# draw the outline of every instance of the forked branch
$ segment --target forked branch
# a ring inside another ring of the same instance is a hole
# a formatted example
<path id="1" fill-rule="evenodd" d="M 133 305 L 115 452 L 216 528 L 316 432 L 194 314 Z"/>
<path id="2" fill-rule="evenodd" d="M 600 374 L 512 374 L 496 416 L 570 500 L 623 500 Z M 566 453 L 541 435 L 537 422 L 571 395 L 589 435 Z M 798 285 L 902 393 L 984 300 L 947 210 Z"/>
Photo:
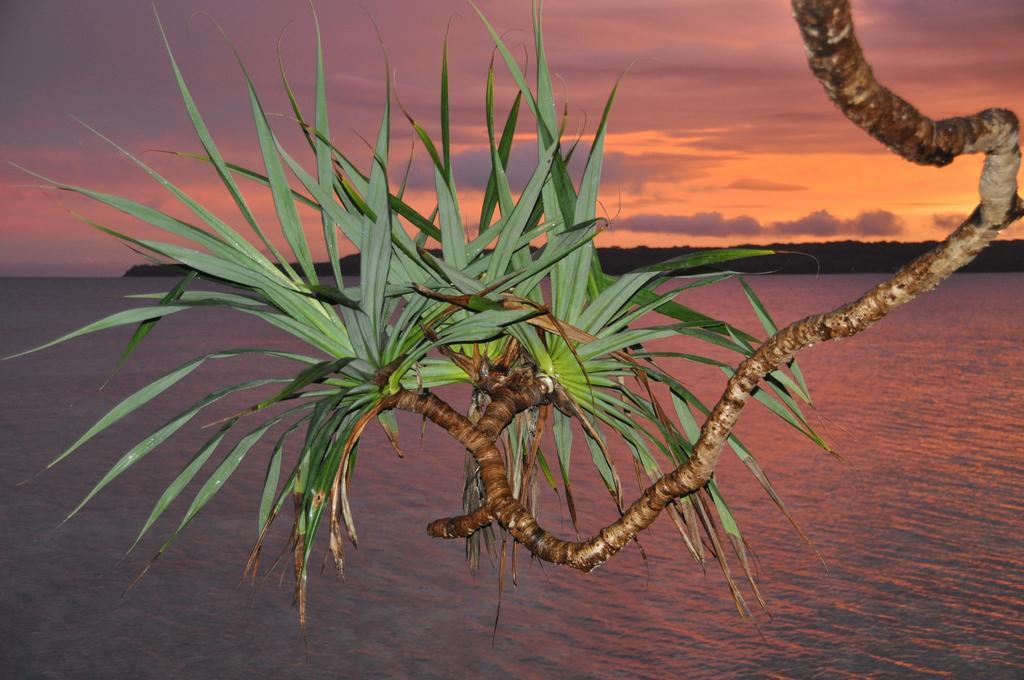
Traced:
<path id="1" fill-rule="evenodd" d="M 834 310 L 797 321 L 771 336 L 749 357 L 739 365 L 704 424 L 688 461 L 649 486 L 618 520 L 583 542 L 564 541 L 547 532 L 512 494 L 495 440 L 516 412 L 545 401 L 546 386 L 526 373 L 493 390 L 491 403 L 476 426 L 431 395 L 398 394 L 391 406 L 420 413 L 444 428 L 472 452 L 480 466 L 486 494 L 485 511 L 432 523 L 428 532 L 439 537 L 466 536 L 493 518 L 538 558 L 589 572 L 619 550 L 657 518 L 666 505 L 703 487 L 711 477 L 725 443 L 753 391 L 767 374 L 791 359 L 795 353 L 813 343 L 853 336 L 972 261 L 1004 228 L 1024 214 L 1016 183 L 1020 162 L 1018 117 L 1006 109 L 991 109 L 969 116 L 933 121 L 876 81 L 855 37 L 848 0 L 792 0 L 794 15 L 804 40 L 810 66 L 832 100 L 848 118 L 905 159 L 918 163 L 944 166 L 963 153 L 986 153 L 980 184 L 980 203 L 968 219 L 939 245 L 901 268 L 898 272 L 857 299 Z"/>

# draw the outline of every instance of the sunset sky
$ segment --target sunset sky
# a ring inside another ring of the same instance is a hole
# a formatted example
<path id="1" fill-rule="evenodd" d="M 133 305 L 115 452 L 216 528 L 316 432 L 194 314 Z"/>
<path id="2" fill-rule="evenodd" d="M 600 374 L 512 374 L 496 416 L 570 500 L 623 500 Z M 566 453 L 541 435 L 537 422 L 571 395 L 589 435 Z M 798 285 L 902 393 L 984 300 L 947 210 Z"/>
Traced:
<path id="1" fill-rule="evenodd" d="M 975 205 L 980 157 L 962 158 L 946 169 L 917 167 L 900 160 L 842 118 L 810 74 L 786 0 L 548 0 L 543 8 L 548 54 L 561 100 L 567 97 L 572 130 L 584 124 L 584 140 L 592 134 L 608 92 L 621 71 L 632 63 L 611 116 L 602 202 L 613 227 L 600 236 L 599 245 L 702 245 L 844 239 L 919 240 L 939 237 Z M 0 157 L 61 181 L 128 196 L 177 215 L 186 214 L 141 171 L 66 115 L 72 113 L 136 153 L 153 149 L 200 150 L 180 101 L 149 0 L 17 0 L 0 4 Z M 368 155 L 360 137 L 373 137 L 384 92 L 385 67 L 372 23 L 380 28 L 401 103 L 435 134 L 441 44 L 449 18 L 454 162 L 465 216 L 478 206 L 488 166 L 483 123 L 484 82 L 492 45 L 467 0 L 316 1 L 324 37 L 333 132 L 340 146 L 365 163 Z M 855 4 L 858 33 L 879 78 L 933 118 L 967 113 L 995 105 L 1024 112 L 1024 4 L 1019 0 L 861 0 Z M 283 28 L 282 50 L 289 76 L 305 106 L 312 110 L 312 21 L 307 0 L 164 0 L 156 5 L 200 109 L 227 160 L 260 166 L 242 75 L 206 13 L 218 20 L 241 51 L 269 112 L 287 113 L 274 52 Z M 0 168 L 0 275 L 117 275 L 140 257 L 72 218 L 69 208 L 136 235 L 153 235 L 129 220 L 69 195 L 40 189 L 37 181 L 5 163 Z M 199 163 L 146 152 L 142 157 L 231 222 L 241 222 L 215 176 Z M 530 10 L 528 0 L 481 0 L 480 6 L 510 43 L 521 45 L 529 40 Z M 429 211 L 432 182 L 420 147 L 409 193 L 413 203 Z M 409 127 L 396 110 L 391 160 L 398 175 L 411 145 Z M 520 182 L 534 144 L 527 137 L 513 153 L 511 180 Z M 499 68 L 497 97 L 502 116 L 515 94 L 511 79 Z M 270 198 L 253 186 L 248 195 L 266 225 L 273 221 Z M 288 117 L 271 119 L 288 147 L 303 151 Z M 315 241 L 319 218 L 309 212 L 308 231 Z"/>

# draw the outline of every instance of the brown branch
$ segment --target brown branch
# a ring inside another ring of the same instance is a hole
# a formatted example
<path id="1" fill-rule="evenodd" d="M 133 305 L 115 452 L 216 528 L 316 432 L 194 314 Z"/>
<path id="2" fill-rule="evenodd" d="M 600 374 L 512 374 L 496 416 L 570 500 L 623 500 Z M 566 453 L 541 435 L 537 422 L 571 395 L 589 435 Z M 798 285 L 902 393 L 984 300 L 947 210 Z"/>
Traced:
<path id="1" fill-rule="evenodd" d="M 510 375 L 493 390 L 490 403 L 476 425 L 433 394 L 401 391 L 382 402 L 383 408 L 395 408 L 423 415 L 442 428 L 469 450 L 478 463 L 485 490 L 485 508 L 513 537 L 537 557 L 546 561 L 588 571 L 604 561 L 656 518 L 662 508 L 655 509 L 644 501 L 650 496 L 650 489 L 616 522 L 588 541 L 578 542 L 563 541 L 543 529 L 521 501 L 513 496 L 501 455 L 495 443 L 498 437 L 518 412 L 544 403 L 551 390 L 546 381 L 536 379 L 529 371 L 521 370 Z M 478 511 L 471 514 L 434 521 L 428 527 L 428 534 L 442 538 L 455 538 L 467 536 L 484 524 L 484 513 Z M 619 536 L 626 537 L 622 544 L 615 546 Z"/>
<path id="2" fill-rule="evenodd" d="M 495 441 L 516 413 L 544 402 L 549 390 L 545 381 L 534 380 L 529 371 L 521 370 L 509 376 L 495 388 L 490 402 L 476 425 L 432 393 L 415 393 L 403 390 L 381 401 L 382 409 L 395 408 L 423 415 L 446 431 L 472 454 L 480 467 L 481 478 L 485 489 L 485 507 L 490 514 L 501 521 L 503 517 L 512 518 L 508 513 L 500 513 L 498 508 L 505 508 L 510 502 L 526 512 L 513 494 L 505 472 L 505 465 Z M 476 524 L 476 529 L 483 525 L 483 515 L 478 512 L 430 523 L 439 530 L 436 536 L 449 538 L 470 535 L 469 525 Z"/>
<path id="3" fill-rule="evenodd" d="M 493 519 L 490 511 L 486 506 L 482 506 L 476 510 L 467 514 L 435 520 L 428 524 L 427 531 L 428 535 L 437 538 L 455 539 L 460 538 L 467 538 L 480 529 L 491 524 Z"/>
<path id="4" fill-rule="evenodd" d="M 1004 109 L 989 109 L 972 116 L 932 121 L 876 81 L 854 35 L 848 0 L 793 0 L 793 10 L 807 49 L 809 64 L 828 94 L 847 117 L 904 158 L 919 163 L 944 165 L 962 153 L 984 152 L 986 156 L 980 183 L 981 203 L 967 220 L 937 247 L 901 268 L 897 273 L 856 300 L 834 310 L 798 321 L 777 332 L 740 364 L 701 429 L 690 459 L 654 483 L 615 521 L 586 542 L 562 541 L 544 530 L 511 493 L 502 459 L 494 442 L 517 411 L 542 403 L 551 387 L 525 377 L 496 386 L 490 404 L 476 427 L 431 395 L 396 394 L 394 406 L 421 413 L 443 427 L 468 448 L 480 465 L 486 496 L 485 509 L 537 558 L 589 571 L 627 544 L 638 532 L 648 527 L 671 501 L 699 490 L 708 482 L 727 439 L 750 396 L 762 378 L 812 343 L 855 335 L 922 292 L 927 291 L 973 259 L 1001 230 L 1024 214 L 1024 206 L 1017 194 L 1016 178 L 1020 163 L 1017 117 Z M 437 535 L 465 535 L 480 518 L 477 514 L 431 524 Z"/>
<path id="5" fill-rule="evenodd" d="M 618 520 L 585 542 L 562 541 L 544 530 L 511 491 L 496 440 L 517 412 L 544 402 L 556 391 L 549 381 L 538 380 L 523 370 L 490 386 L 492 401 L 476 426 L 433 395 L 400 392 L 386 405 L 423 414 L 465 445 L 480 466 L 486 505 L 472 514 L 432 522 L 427 531 L 438 537 L 465 537 L 494 518 L 538 558 L 590 571 L 652 523 L 669 502 L 702 488 L 710 478 L 725 443 L 752 391 L 764 376 L 811 343 L 854 335 L 922 292 L 928 290 L 975 257 L 1005 226 L 1022 215 L 1021 203 L 1016 194 L 1016 175 L 1020 160 L 1015 116 L 1006 110 L 988 110 L 975 116 L 932 122 L 875 81 L 854 37 L 848 3 L 844 0 L 794 0 L 794 10 L 805 39 L 811 65 L 833 99 L 850 118 L 901 155 L 916 162 L 942 165 L 963 152 L 985 151 L 987 155 L 981 182 L 981 204 L 964 224 L 934 250 L 916 259 L 859 299 L 833 311 L 807 318 L 776 333 L 739 366 L 702 428 L 690 460 L 649 487 Z"/>

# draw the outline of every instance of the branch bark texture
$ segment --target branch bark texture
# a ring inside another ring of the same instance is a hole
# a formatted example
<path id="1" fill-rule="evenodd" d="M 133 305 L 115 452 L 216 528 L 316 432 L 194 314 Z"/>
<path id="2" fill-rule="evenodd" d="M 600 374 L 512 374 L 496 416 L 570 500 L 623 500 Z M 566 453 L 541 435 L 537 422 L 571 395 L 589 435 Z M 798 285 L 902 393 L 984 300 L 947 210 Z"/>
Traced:
<path id="1" fill-rule="evenodd" d="M 804 41 L 810 66 L 829 97 L 848 118 L 899 155 L 915 163 L 944 166 L 963 153 L 982 153 L 986 155 L 979 187 L 980 203 L 968 219 L 936 247 L 903 267 L 897 273 L 853 301 L 834 310 L 797 321 L 776 333 L 739 365 L 701 429 L 689 460 L 655 482 L 615 521 L 585 541 L 564 541 L 547 532 L 513 495 L 496 440 L 517 412 L 545 402 L 551 387 L 523 372 L 491 390 L 491 402 L 476 426 L 433 395 L 401 392 L 389 406 L 422 414 L 445 429 L 469 450 L 480 466 L 486 497 L 485 506 L 473 514 L 439 520 L 428 526 L 430 535 L 449 538 L 466 536 L 494 519 L 538 558 L 589 572 L 619 550 L 656 519 L 670 502 L 702 488 L 711 477 L 727 439 L 751 395 L 763 377 L 811 344 L 855 335 L 970 262 L 1001 230 L 1024 214 L 1016 180 L 1020 164 L 1018 117 L 1006 109 L 989 109 L 969 116 L 933 121 L 877 81 L 857 42 L 848 0 L 792 0 L 793 13 Z"/>

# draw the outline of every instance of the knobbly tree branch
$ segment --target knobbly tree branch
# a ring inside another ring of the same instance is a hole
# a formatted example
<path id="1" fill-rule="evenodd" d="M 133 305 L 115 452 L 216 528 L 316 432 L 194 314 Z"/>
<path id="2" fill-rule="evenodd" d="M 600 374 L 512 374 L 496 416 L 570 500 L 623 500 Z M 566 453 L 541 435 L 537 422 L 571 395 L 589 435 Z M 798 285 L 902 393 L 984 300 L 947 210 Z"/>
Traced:
<path id="1" fill-rule="evenodd" d="M 933 121 L 876 81 L 855 37 L 848 0 L 792 0 L 794 16 L 802 34 L 810 66 L 832 100 L 850 120 L 904 158 L 917 163 L 944 166 L 963 153 L 986 153 L 980 184 L 980 203 L 968 219 L 938 246 L 904 266 L 898 272 L 857 299 L 834 310 L 802 319 L 775 333 L 739 365 L 701 429 L 689 460 L 648 487 L 620 518 L 584 542 L 561 541 L 542 528 L 511 492 L 502 458 L 495 442 L 516 412 L 542 403 L 552 389 L 525 372 L 492 389 L 491 402 L 476 426 L 432 395 L 397 394 L 389 406 L 421 413 L 448 431 L 471 452 L 480 466 L 486 496 L 484 508 L 474 513 L 433 522 L 427 530 L 436 537 L 464 537 L 494 519 L 538 558 L 588 571 L 606 560 L 652 523 L 670 502 L 702 488 L 709 481 L 724 446 L 747 401 L 763 377 L 813 343 L 853 336 L 972 261 L 1007 225 L 1024 215 L 1024 206 L 1018 196 L 1016 179 L 1020 164 L 1018 119 L 1010 110 L 991 109 L 969 116 Z"/>

